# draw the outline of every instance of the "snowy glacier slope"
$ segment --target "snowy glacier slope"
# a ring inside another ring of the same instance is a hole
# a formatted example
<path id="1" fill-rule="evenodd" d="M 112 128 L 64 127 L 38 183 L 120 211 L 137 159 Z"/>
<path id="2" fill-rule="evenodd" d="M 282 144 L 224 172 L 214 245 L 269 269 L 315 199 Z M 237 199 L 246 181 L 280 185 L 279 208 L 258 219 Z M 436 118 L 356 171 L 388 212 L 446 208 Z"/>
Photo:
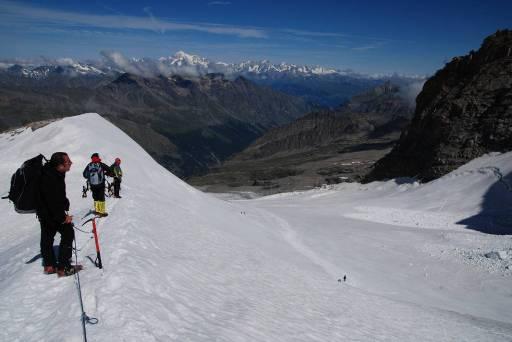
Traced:
<path id="1" fill-rule="evenodd" d="M 93 152 L 98 152 L 107 163 L 120 156 L 125 174 L 121 199 L 108 199 L 107 205 L 110 215 L 99 224 L 104 270 L 96 269 L 86 258 L 95 254 L 89 234 L 76 232 L 80 261 L 87 267 L 81 274 L 85 311 L 100 321 L 87 327 L 89 341 L 508 341 L 512 338 L 512 277 L 506 267 L 509 260 L 497 260 L 481 257 L 483 252 L 512 249 L 511 236 L 486 234 L 457 223 L 480 213 L 488 203 L 485 196 L 496 183 L 496 174 L 483 168 L 497 164 L 503 172 L 510 172 L 512 154 L 489 156 L 478 164 L 459 171 L 468 177 L 450 176 L 436 183 L 421 185 L 406 183 L 399 185 L 393 182 L 343 186 L 245 201 L 223 201 L 195 190 L 161 167 L 130 138 L 95 113 L 60 120 L 36 131 L 0 134 L 0 178 L 7 189 L 10 176 L 21 162 L 41 152 L 48 156 L 55 151 L 67 151 L 74 163 L 67 177 L 67 189 L 76 223 L 91 206 L 92 198 L 81 199 L 82 171 Z M 15 214 L 8 201 L 1 201 L 0 209 L 0 341 L 82 341 L 80 308 L 74 279 L 43 275 L 40 262 L 25 263 L 39 252 L 39 227 L 35 216 Z M 504 212 L 511 198 L 508 192 L 496 191 L 492 200 L 500 199 Z"/>

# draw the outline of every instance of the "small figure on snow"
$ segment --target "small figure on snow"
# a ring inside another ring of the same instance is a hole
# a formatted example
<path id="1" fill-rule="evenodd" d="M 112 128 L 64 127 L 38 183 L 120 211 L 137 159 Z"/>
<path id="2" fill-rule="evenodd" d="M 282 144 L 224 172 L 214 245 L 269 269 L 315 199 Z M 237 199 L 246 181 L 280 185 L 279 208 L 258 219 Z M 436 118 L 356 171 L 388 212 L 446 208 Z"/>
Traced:
<path id="1" fill-rule="evenodd" d="M 121 162 L 121 158 L 116 158 L 114 163 L 110 167 L 113 174 L 114 182 L 113 181 L 114 191 L 114 197 L 117 198 L 121 198 L 120 193 L 119 195 L 120 190 L 123 173 L 121 168 L 120 166 Z"/>

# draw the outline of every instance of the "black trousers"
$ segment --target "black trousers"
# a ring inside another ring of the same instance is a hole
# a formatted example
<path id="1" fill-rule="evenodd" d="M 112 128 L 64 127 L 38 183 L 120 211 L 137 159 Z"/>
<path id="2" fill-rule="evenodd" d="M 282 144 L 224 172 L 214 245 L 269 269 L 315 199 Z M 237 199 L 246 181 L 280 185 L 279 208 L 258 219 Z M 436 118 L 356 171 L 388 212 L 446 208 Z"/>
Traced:
<path id="1" fill-rule="evenodd" d="M 114 188 L 114 196 L 119 197 L 119 193 L 121 185 L 121 179 L 115 177 L 114 180 L 113 184 Z"/>
<path id="2" fill-rule="evenodd" d="M 91 185 L 91 190 L 94 201 L 105 201 L 105 183 L 98 185 Z"/>
<path id="3" fill-rule="evenodd" d="M 41 238 L 40 245 L 43 262 L 43 266 L 52 266 L 65 267 L 70 265 L 70 261 L 72 254 L 72 245 L 74 238 L 74 230 L 72 224 L 64 224 L 49 220 L 40 218 L 41 232 Z M 61 234 L 61 239 L 59 247 L 58 264 L 53 249 L 54 238 L 57 232 Z"/>

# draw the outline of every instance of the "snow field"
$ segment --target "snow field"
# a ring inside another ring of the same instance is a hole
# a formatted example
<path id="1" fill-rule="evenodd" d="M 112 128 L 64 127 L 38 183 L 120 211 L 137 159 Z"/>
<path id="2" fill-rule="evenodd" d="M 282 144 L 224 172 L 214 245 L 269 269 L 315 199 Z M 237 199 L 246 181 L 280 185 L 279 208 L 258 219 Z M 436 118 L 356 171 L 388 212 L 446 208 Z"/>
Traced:
<path id="1" fill-rule="evenodd" d="M 98 221 L 104 270 L 96 269 L 86 257 L 96 255 L 89 234 L 76 233 L 80 260 L 88 268 L 80 274 L 86 314 L 100 319 L 98 325 L 88 325 L 88 341 L 473 341 L 510 341 L 512 337 L 512 296 L 509 275 L 465 263 L 455 257 L 441 258 L 439 250 L 482 248 L 486 250 L 507 247 L 511 236 L 493 236 L 455 226 L 453 222 L 478 213 L 484 194 L 496 181 L 493 175 L 470 171 L 471 180 L 459 176 L 437 188 L 417 184 L 375 183 L 368 185 L 347 184 L 331 189 L 279 195 L 247 201 L 223 201 L 195 190 L 161 167 L 126 135 L 96 114 L 85 114 L 56 122 L 34 132 L 25 131 L 14 136 L 0 134 L 0 151 L 5 156 L 0 168 L 1 179 L 8 179 L 21 162 L 41 152 L 48 156 L 59 149 L 68 152 L 74 164 L 67 176 L 67 189 L 76 223 L 92 204 L 92 198 L 81 199 L 82 171 L 93 152 L 98 152 L 108 165 L 119 155 L 125 175 L 120 199 L 107 199 L 109 216 Z M 0 341 L 81 341 L 80 309 L 74 279 L 43 275 L 39 262 L 24 264 L 38 253 L 39 227 L 35 217 L 15 214 L 10 203 L 0 202 L 0 226 L 4 227 L 0 239 Z M 507 173 L 512 155 L 489 156 L 482 164 L 494 163 Z M 442 205 L 439 195 L 448 187 L 453 187 L 452 197 L 443 196 L 447 203 L 439 211 L 441 219 L 431 213 Z M 389 221 L 393 211 L 403 213 L 399 224 Z M 480 180 L 481 187 L 469 189 L 458 181 L 474 185 Z M 498 192 L 502 201 L 508 200 L 507 194 Z M 466 198 L 466 203 L 455 203 L 457 198 Z M 346 273 L 348 282 L 338 282 Z M 366 212 L 369 216 L 352 216 Z"/>

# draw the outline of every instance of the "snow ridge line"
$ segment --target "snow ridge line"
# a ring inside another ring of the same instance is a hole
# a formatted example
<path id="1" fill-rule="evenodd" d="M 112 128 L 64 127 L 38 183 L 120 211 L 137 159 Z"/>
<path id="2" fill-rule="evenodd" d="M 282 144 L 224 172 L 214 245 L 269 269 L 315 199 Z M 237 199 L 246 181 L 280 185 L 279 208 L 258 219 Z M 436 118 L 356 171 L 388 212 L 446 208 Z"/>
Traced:
<path id="1" fill-rule="evenodd" d="M 477 169 L 467 170 L 462 171 L 450 174 L 453 176 L 462 176 L 476 172 L 477 172 L 481 173 L 486 175 L 487 171 L 491 171 L 493 174 L 498 180 L 498 181 L 504 185 L 507 191 L 512 192 L 512 184 L 507 180 L 505 178 L 500 168 L 495 166 L 488 166 L 484 167 L 481 167 Z"/>
<path id="2" fill-rule="evenodd" d="M 482 171 L 489 170 L 493 171 L 494 175 L 498 178 L 498 181 L 504 185 L 507 190 L 507 191 L 512 192 L 512 184 L 509 183 L 504 177 L 499 167 L 491 166 L 487 167 L 483 167 L 478 169 L 478 171 Z"/>

